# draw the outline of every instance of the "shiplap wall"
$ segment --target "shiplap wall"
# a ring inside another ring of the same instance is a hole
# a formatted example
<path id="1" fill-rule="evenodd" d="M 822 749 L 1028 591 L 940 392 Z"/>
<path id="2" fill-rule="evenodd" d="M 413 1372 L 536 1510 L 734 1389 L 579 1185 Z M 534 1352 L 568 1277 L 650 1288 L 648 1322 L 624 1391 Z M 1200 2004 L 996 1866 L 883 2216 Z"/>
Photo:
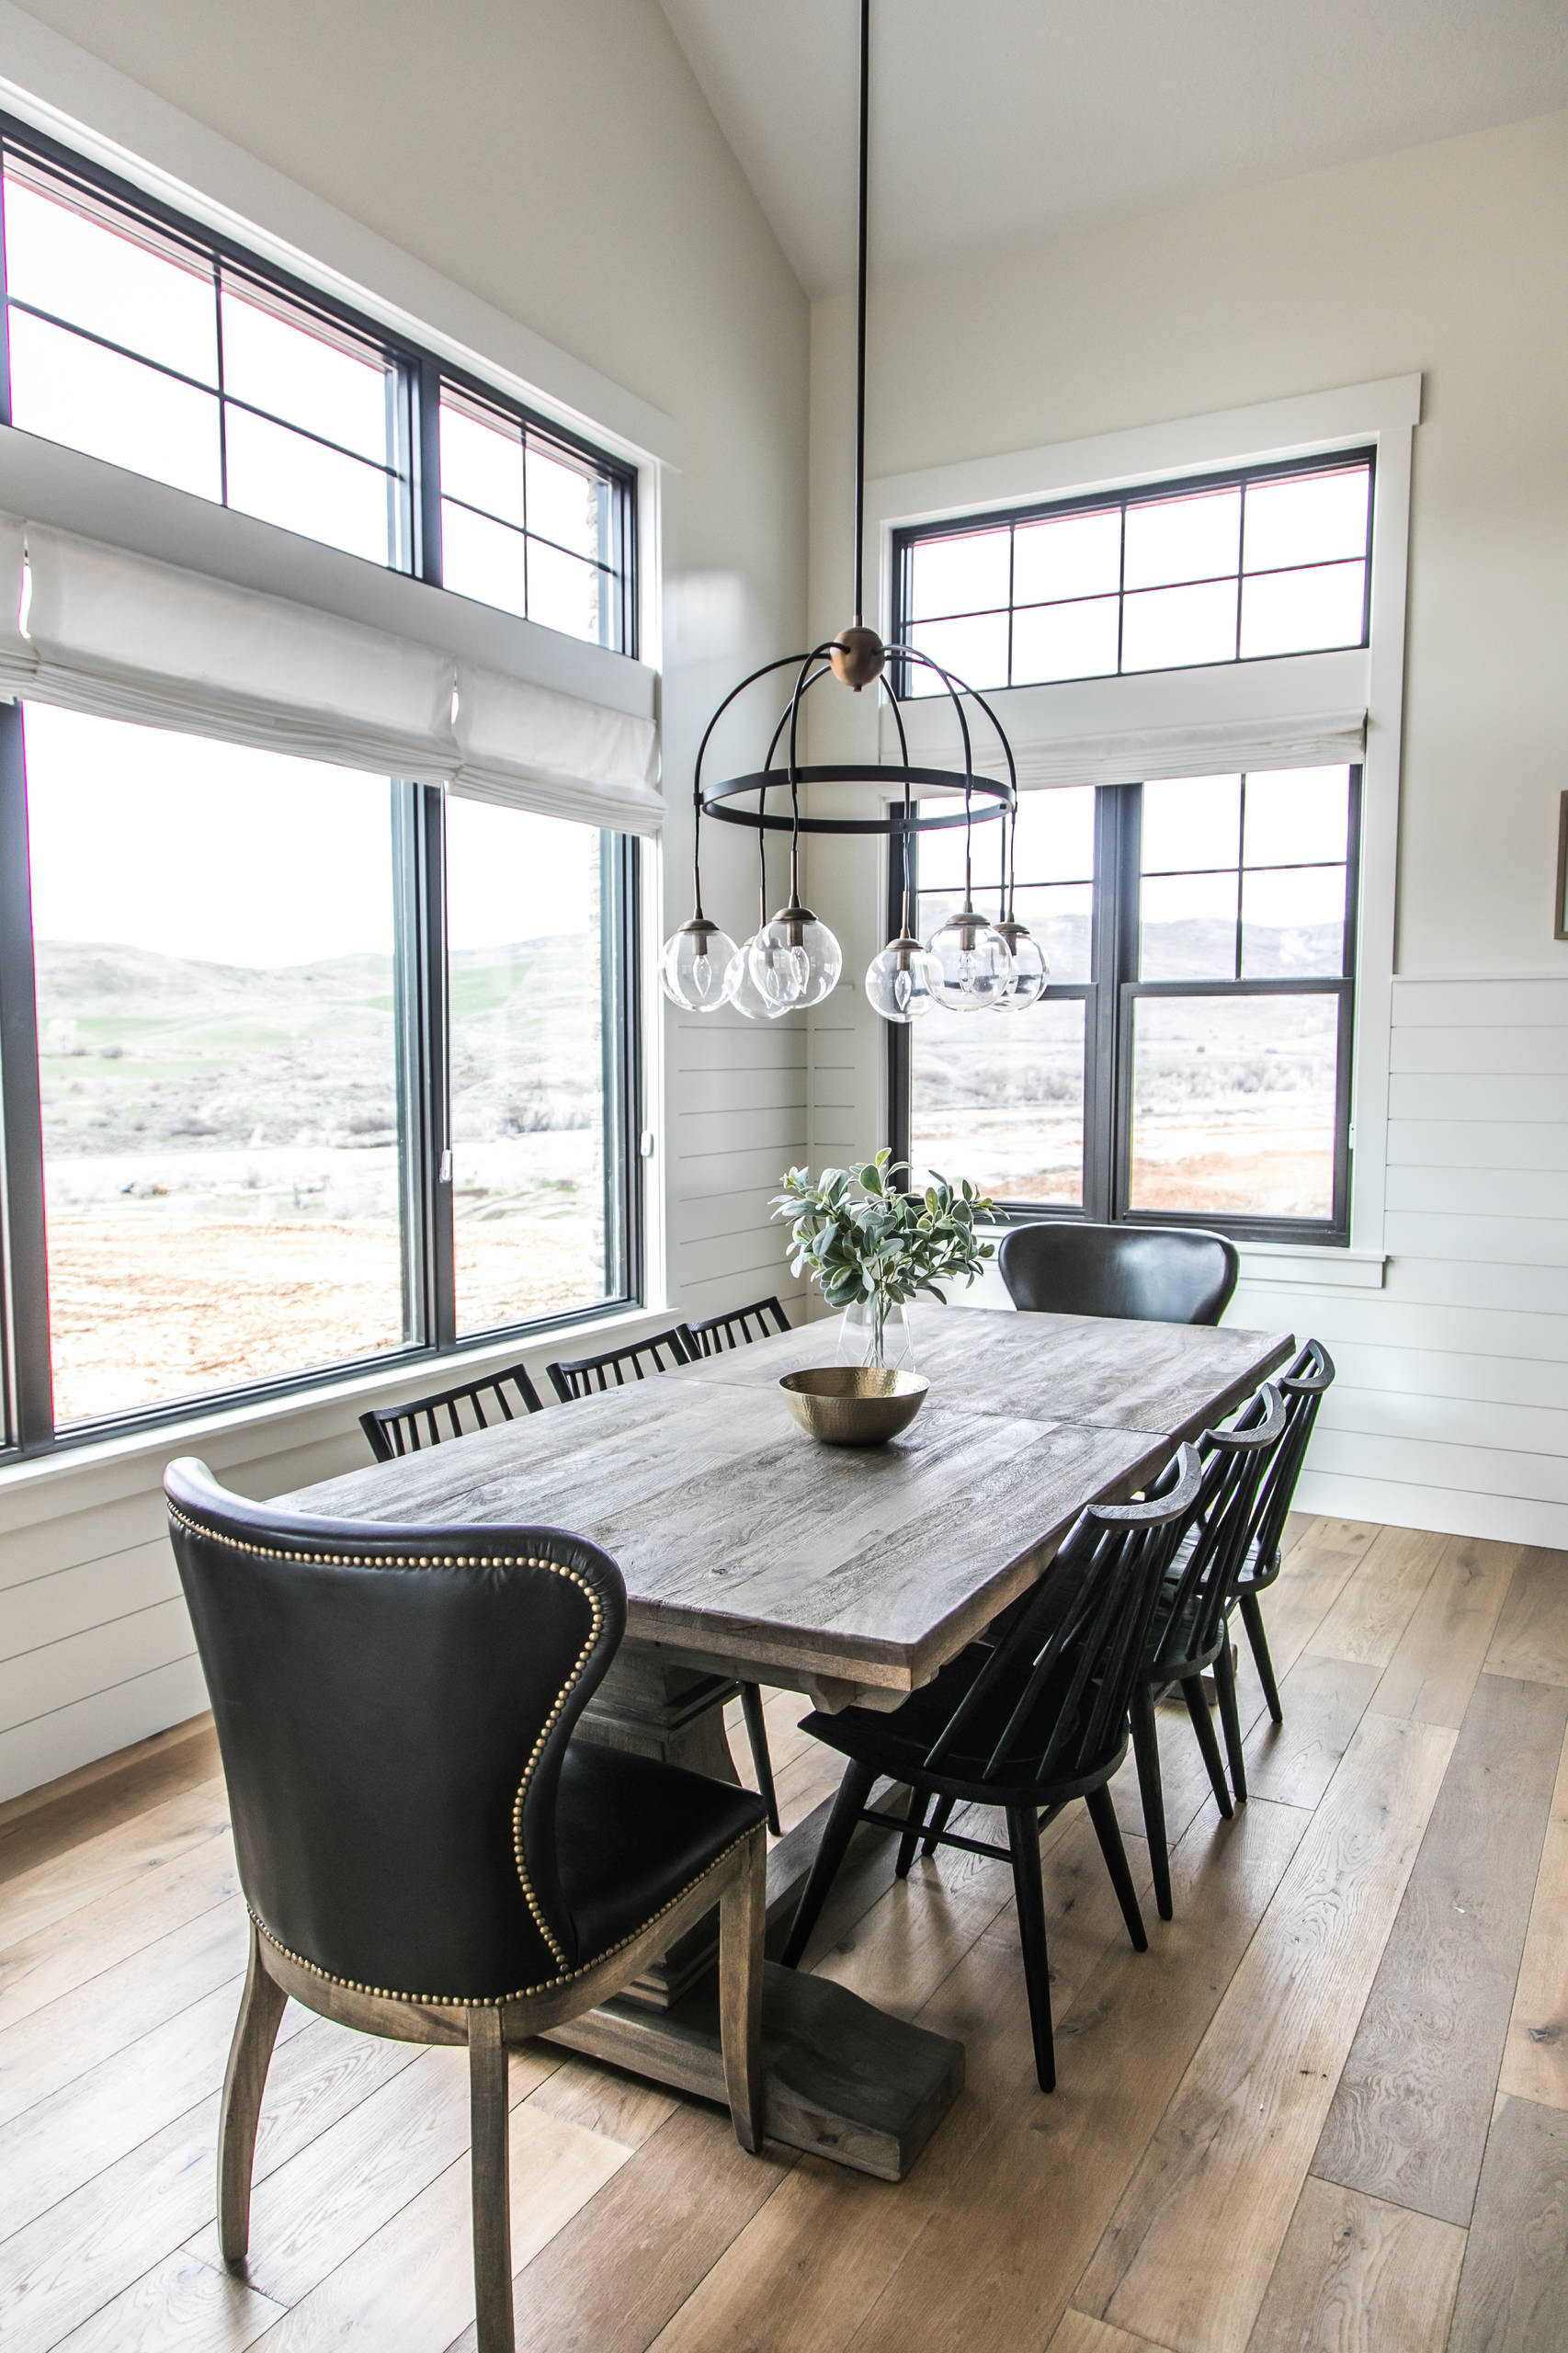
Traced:
<path id="1" fill-rule="evenodd" d="M 1290 1325 L 1324 1339 L 1335 1358 L 1339 1377 L 1324 1405 L 1301 1495 L 1308 1509 L 1568 1549 L 1568 980 L 1403 980 L 1394 983 L 1388 1164 L 1387 1265 L 1382 1290 L 1321 1290 L 1243 1281 L 1230 1320 Z"/>

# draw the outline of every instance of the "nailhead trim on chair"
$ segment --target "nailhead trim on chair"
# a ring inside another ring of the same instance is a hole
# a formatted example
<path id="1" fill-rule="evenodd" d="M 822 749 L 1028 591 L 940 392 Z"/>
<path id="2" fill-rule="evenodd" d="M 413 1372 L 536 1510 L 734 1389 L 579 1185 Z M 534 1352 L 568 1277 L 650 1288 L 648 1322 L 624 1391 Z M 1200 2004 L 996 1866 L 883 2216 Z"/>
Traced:
<path id="1" fill-rule="evenodd" d="M 566 1955 L 538 1902 L 527 1868 L 522 1843 L 522 1813 L 528 1788 L 547 1740 L 583 1672 L 604 1625 L 603 1607 L 597 1593 L 586 1579 L 565 1564 L 535 1556 L 382 1556 L 310 1552 L 248 1543 L 197 1523 L 170 1504 L 169 1517 L 193 1535 L 217 1545 L 269 1559 L 294 1561 L 314 1565 L 345 1565 L 421 1570 L 522 1565 L 547 1570 L 576 1585 L 587 1596 L 593 1614 L 593 1625 L 569 1677 L 559 1692 L 522 1773 L 513 1807 L 513 1839 L 515 1862 L 530 1916 L 563 1973 L 551 1984 L 566 1983 L 583 1971 L 567 1972 Z M 384 1990 L 354 1985 L 353 1981 L 337 1979 L 278 1943 L 278 1949 L 320 1976 L 359 1991 L 376 1993 Z M 388 1998 L 440 2002 L 457 1997 L 427 1997 L 390 1995 Z M 256 1926 L 268 1934 L 259 1918 Z"/>

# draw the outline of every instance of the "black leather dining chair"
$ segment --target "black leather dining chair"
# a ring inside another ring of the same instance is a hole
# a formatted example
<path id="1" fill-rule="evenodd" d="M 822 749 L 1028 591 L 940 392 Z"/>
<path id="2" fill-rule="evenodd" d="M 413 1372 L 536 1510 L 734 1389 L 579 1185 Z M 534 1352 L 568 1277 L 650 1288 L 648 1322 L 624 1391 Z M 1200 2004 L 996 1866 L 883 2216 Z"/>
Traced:
<path id="1" fill-rule="evenodd" d="M 1239 1252 L 1226 1236 L 1196 1228 L 1153 1228 L 1054 1221 L 1010 1229 L 998 1248 L 998 1267 L 1016 1308 L 1126 1320 L 1217 1324 L 1234 1290 L 1239 1271 Z"/>
<path id="2" fill-rule="evenodd" d="M 636 1381 L 716 1352 L 699 1345 L 684 1324 L 630 1347 L 581 1360 L 551 1362 L 545 1370 L 559 1399 L 564 1403 L 625 1384 L 628 1370 Z M 766 1807 L 768 1828 L 775 1838 L 782 1836 L 760 1688 L 754 1682 L 737 1682 L 733 1690 L 740 1699 L 758 1787 Z M 736 1311 L 739 1315 L 753 1315 L 756 1309 Z"/>
<path id="3" fill-rule="evenodd" d="M 1055 2081 L 1040 1833 L 1045 1823 L 1079 1796 L 1086 1802 L 1131 1942 L 1141 1951 L 1148 1942 L 1108 1785 L 1128 1752 L 1130 1698 L 1164 1574 L 1200 1487 L 1199 1458 L 1185 1445 L 1140 1504 L 1093 1506 L 1082 1516 L 1036 1587 L 1003 1617 L 996 1639 L 976 1641 L 898 1710 L 885 1715 L 852 1706 L 835 1715 L 810 1714 L 801 1728 L 849 1759 L 781 1959 L 797 1965 L 858 1822 L 869 1821 L 912 1837 L 1007 1860 L 1012 1866 L 1038 2081 L 1048 2093 Z M 954 1833 L 946 1826 L 955 1806 L 965 1802 L 1006 1809 L 1006 1847 Z M 904 1822 L 867 1806 L 879 1775 L 912 1789 L 911 1813 Z"/>
<path id="4" fill-rule="evenodd" d="M 778 1297 L 771 1296 L 745 1306 L 694 1321 L 688 1320 L 680 1326 L 687 1347 L 689 1360 L 695 1362 L 773 1335 L 787 1335 L 792 1328 Z"/>
<path id="5" fill-rule="evenodd" d="M 471 2093 L 473 2251 L 480 2353 L 512 2353 L 514 2339 L 508 2182 L 507 2049 L 608 1999 L 718 1904 L 724 2077 L 737 2139 L 756 2151 L 762 2129 L 758 2039 L 766 1863 L 762 1805 L 750 1791 L 573 1736 L 625 1628 L 625 1591 L 616 1563 L 585 1540 L 554 1529 L 483 1524 L 414 1527 L 281 1515 L 224 1491 L 198 1460 L 181 1459 L 165 1474 L 170 1533 L 213 1707 L 251 1934 L 249 1964 L 223 2091 L 218 2153 L 219 2230 L 226 2263 L 246 2255 L 254 2144 L 268 2063 L 286 1998 L 360 2030 L 399 2040 L 468 2046 Z"/>
<path id="6" fill-rule="evenodd" d="M 1154 1704 L 1162 1692 L 1179 1685 L 1221 1815 L 1226 1820 L 1247 1794 L 1241 1728 L 1229 1631 L 1229 1614 L 1245 1552 L 1257 1494 L 1286 1434 L 1287 1417 L 1278 1390 L 1270 1382 L 1245 1405 L 1229 1427 L 1205 1432 L 1198 1443 L 1202 1470 L 1199 1490 L 1154 1608 L 1133 1689 L 1131 1722 L 1159 1916 L 1172 1918 L 1172 1895 Z M 1213 1673 L 1232 1780 L 1228 1785 L 1201 1684 L 1206 1670 Z"/>
<path id="7" fill-rule="evenodd" d="M 359 1415 L 359 1423 L 378 1461 L 391 1461 L 454 1438 L 543 1410 L 542 1402 L 524 1365 L 518 1363 L 479 1380 L 384 1409 L 373 1409 Z"/>
<path id="8" fill-rule="evenodd" d="M 1274 1378 L 1285 1404 L 1287 1429 L 1261 1483 L 1241 1564 L 1232 1597 L 1241 1615 L 1270 1715 L 1277 1724 L 1284 1720 L 1258 1597 L 1277 1582 L 1281 1569 L 1284 1529 L 1323 1397 L 1336 1376 L 1333 1359 L 1320 1342 L 1309 1340 L 1288 1367 Z"/>

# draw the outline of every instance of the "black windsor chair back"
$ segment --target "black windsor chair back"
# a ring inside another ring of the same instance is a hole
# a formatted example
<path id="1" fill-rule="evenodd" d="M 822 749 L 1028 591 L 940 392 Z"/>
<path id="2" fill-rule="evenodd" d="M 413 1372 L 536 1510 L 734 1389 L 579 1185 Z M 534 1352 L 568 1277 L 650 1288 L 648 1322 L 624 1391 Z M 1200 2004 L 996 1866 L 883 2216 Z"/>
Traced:
<path id="1" fill-rule="evenodd" d="M 1288 1429 L 1259 1485 L 1249 1538 L 1234 1593 L 1272 1721 L 1282 1722 L 1282 1709 L 1257 1596 L 1276 1582 L 1281 1570 L 1284 1529 L 1324 1395 L 1336 1376 L 1333 1360 L 1320 1341 L 1309 1340 L 1276 1381 L 1285 1403 Z"/>
<path id="2" fill-rule="evenodd" d="M 1038 2079 L 1047 2092 L 1055 2081 L 1040 1840 L 1041 1825 L 1075 1798 L 1085 1799 L 1133 1948 L 1145 1950 L 1147 1941 L 1108 1784 L 1127 1752 L 1128 1711 L 1163 1581 L 1202 1483 L 1199 1456 L 1185 1445 L 1139 1504 L 1093 1506 L 1083 1515 L 1032 1593 L 1006 1614 L 997 1639 L 974 1643 L 900 1709 L 888 1716 L 852 1707 L 835 1716 L 811 1715 L 802 1728 L 850 1758 L 781 1958 L 788 1966 L 799 1962 L 858 1821 L 899 1831 L 907 1847 L 922 1838 L 927 1854 L 943 1844 L 1007 1860 L 1013 1869 Z M 1005 1848 L 948 1828 L 953 1807 L 965 1802 L 1005 1809 L 1009 1840 Z M 903 1821 L 867 1806 L 880 1775 L 911 1787 L 911 1810 Z"/>
<path id="3" fill-rule="evenodd" d="M 683 1327 L 676 1326 L 623 1348 L 576 1360 L 551 1362 L 546 1368 L 547 1376 L 562 1404 L 628 1383 L 628 1376 L 640 1380 L 690 1361 Z"/>
<path id="4" fill-rule="evenodd" d="M 1157 1697 L 1171 1683 L 1179 1685 L 1221 1815 L 1231 1819 L 1233 1804 L 1202 1688 L 1203 1670 L 1212 1667 L 1235 1796 L 1244 1801 L 1246 1793 L 1240 1720 L 1227 1620 L 1245 1555 L 1259 1489 L 1287 1431 L 1287 1415 L 1278 1389 L 1268 1382 L 1227 1427 L 1206 1432 L 1198 1443 L 1202 1470 L 1199 1490 L 1155 1607 L 1144 1657 L 1136 1676 L 1131 1716 L 1158 1909 L 1163 1919 L 1172 1917 L 1168 1854 L 1154 1711 Z"/>
<path id="5" fill-rule="evenodd" d="M 542 1410 L 542 1402 L 525 1367 L 519 1363 L 480 1380 L 389 1408 L 369 1410 L 359 1416 L 360 1425 L 378 1461 L 392 1461 L 460 1436 Z"/>
<path id="6" fill-rule="evenodd" d="M 680 1328 L 687 1346 L 689 1360 L 696 1361 L 775 1334 L 787 1334 L 792 1328 L 778 1297 L 770 1297 L 727 1313 L 684 1323 Z"/>

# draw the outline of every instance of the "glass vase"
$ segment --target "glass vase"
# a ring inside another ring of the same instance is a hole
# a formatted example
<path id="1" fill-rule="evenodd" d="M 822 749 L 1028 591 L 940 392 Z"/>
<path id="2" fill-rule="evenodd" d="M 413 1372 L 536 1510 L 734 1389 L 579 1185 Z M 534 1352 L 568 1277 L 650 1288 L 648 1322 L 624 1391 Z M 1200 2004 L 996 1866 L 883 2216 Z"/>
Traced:
<path id="1" fill-rule="evenodd" d="M 910 1308 L 903 1302 L 888 1302 L 875 1297 L 868 1301 L 852 1304 L 843 1313 L 836 1358 L 840 1365 L 868 1366 L 912 1371 L 916 1370 Z"/>

